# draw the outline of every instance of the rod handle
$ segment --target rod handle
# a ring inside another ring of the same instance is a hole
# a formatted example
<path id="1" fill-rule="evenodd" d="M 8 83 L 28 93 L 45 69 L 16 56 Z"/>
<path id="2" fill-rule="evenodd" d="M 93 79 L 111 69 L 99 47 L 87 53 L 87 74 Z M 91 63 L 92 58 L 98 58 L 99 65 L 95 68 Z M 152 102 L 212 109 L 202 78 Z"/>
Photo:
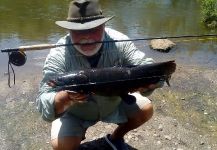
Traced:
<path id="1" fill-rule="evenodd" d="M 36 45 L 22 46 L 21 46 L 17 48 L 21 51 L 27 51 L 36 50 L 40 50 L 54 48 L 57 46 L 54 44 L 38 44 Z"/>

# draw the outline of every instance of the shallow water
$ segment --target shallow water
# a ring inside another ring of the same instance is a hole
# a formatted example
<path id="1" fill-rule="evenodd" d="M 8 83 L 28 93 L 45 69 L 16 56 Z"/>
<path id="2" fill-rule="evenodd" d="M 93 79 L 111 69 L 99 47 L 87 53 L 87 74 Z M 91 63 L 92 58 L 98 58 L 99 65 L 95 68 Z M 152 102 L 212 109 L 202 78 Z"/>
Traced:
<path id="1" fill-rule="evenodd" d="M 105 15 L 110 16 L 115 15 L 114 19 L 107 23 L 107 26 L 114 28 L 126 34 L 131 38 L 171 36 L 188 35 L 217 34 L 217 30 L 209 30 L 204 27 L 200 20 L 201 17 L 199 3 L 195 0 L 190 1 L 186 0 L 166 0 L 162 1 L 156 0 L 149 1 L 145 0 L 121 0 L 117 1 L 113 0 L 103 0 L 101 3 Z M 68 8 L 68 1 L 47 0 L 46 2 L 42 1 L 25 0 L 19 1 L 15 1 L 1 0 L 0 5 L 0 21 L 1 19 L 0 28 L 0 49 L 8 48 L 12 48 L 24 45 L 28 45 L 46 43 L 54 43 L 67 32 L 54 24 L 55 20 L 65 20 Z M 210 67 L 217 67 L 217 40 L 204 40 L 180 39 L 177 44 L 177 48 L 173 50 L 168 54 L 164 54 L 150 50 L 148 45 L 148 41 L 140 41 L 135 43 L 141 50 L 146 50 L 147 56 L 153 57 L 158 61 L 168 59 L 175 59 L 180 63 L 203 65 Z M 24 68 L 29 68 L 33 64 L 41 67 L 48 52 L 48 50 L 42 51 L 27 52 L 28 60 Z M 0 53 L 0 72 L 5 72 L 8 58 L 7 59 L 7 54 Z"/>

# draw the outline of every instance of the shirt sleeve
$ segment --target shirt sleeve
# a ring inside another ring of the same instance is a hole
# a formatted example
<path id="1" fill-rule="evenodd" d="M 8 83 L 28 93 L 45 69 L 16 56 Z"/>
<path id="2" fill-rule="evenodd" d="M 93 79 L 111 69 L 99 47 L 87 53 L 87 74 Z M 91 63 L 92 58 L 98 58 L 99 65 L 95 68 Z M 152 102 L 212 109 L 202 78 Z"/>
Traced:
<path id="1" fill-rule="evenodd" d="M 144 52 L 140 50 L 135 46 L 133 42 L 129 41 L 131 42 L 126 42 L 123 47 L 124 57 L 125 63 L 131 65 L 139 65 L 150 64 L 154 62 L 154 60 L 152 58 L 148 57 L 146 57 L 145 52 Z"/>
<path id="2" fill-rule="evenodd" d="M 51 50 L 47 57 L 45 61 L 45 64 L 43 70 L 43 78 L 41 82 L 39 87 L 39 91 L 36 99 L 37 107 L 38 110 L 41 114 L 43 119 L 47 121 L 52 121 L 55 119 L 54 102 L 54 98 L 56 94 L 56 92 L 54 88 L 50 87 L 47 83 L 51 77 L 58 73 L 62 73 L 65 72 L 64 58 L 63 53 L 62 54 L 60 48 L 54 48 L 56 49 L 51 49 Z"/>
<path id="3" fill-rule="evenodd" d="M 145 52 L 141 51 L 135 46 L 133 42 L 126 42 L 124 46 L 123 45 L 124 49 L 124 56 L 125 64 L 130 65 L 141 65 L 150 64 L 155 62 L 152 58 L 146 57 Z M 141 93 L 143 96 L 148 96 L 152 94 L 154 90 L 149 90 L 148 91 Z M 161 87 L 165 84 L 164 83 L 163 81 L 160 81 L 156 84 L 159 84 L 159 87 Z"/>

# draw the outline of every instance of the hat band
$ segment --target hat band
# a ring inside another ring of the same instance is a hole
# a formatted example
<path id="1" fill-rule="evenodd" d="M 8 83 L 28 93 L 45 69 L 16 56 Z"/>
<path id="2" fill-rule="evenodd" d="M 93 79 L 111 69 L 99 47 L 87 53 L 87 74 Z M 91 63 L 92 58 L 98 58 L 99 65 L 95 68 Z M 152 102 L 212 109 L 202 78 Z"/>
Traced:
<path id="1" fill-rule="evenodd" d="M 83 23 L 95 20 L 103 18 L 106 18 L 102 15 L 98 15 L 94 16 L 83 17 L 75 18 L 67 18 L 67 21 L 71 22 L 82 23 Z"/>

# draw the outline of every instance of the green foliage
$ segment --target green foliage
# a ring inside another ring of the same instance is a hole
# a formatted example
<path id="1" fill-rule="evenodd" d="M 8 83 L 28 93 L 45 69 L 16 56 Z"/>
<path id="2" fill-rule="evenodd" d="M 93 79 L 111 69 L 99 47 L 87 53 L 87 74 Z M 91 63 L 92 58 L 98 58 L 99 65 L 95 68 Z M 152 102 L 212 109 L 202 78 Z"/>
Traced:
<path id="1" fill-rule="evenodd" d="M 201 4 L 203 17 L 203 22 L 205 22 L 208 27 L 217 27 L 217 0 L 201 0 Z"/>

